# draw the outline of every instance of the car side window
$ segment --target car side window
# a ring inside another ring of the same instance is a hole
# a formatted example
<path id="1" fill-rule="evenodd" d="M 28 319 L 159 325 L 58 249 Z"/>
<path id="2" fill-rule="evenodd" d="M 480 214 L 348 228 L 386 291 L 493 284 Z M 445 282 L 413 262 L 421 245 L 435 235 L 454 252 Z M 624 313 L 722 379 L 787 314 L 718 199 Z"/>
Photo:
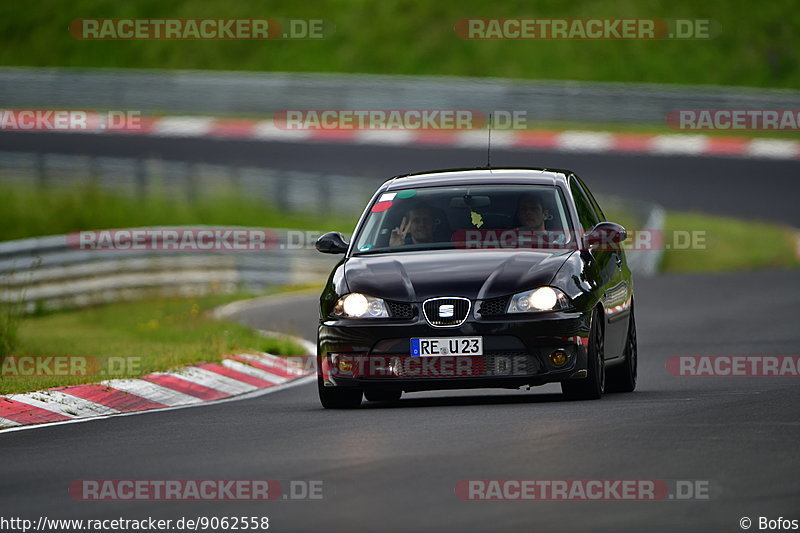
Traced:
<path id="1" fill-rule="evenodd" d="M 597 224 L 599 220 L 594 208 L 587 196 L 574 177 L 569 178 L 569 185 L 575 204 L 579 219 L 580 224 L 583 229 L 588 231 Z"/>
<path id="2" fill-rule="evenodd" d="M 579 178 L 577 178 L 577 182 L 578 182 L 581 188 L 585 193 L 591 203 L 599 221 L 607 221 L 606 217 L 593 195 L 584 182 Z"/>

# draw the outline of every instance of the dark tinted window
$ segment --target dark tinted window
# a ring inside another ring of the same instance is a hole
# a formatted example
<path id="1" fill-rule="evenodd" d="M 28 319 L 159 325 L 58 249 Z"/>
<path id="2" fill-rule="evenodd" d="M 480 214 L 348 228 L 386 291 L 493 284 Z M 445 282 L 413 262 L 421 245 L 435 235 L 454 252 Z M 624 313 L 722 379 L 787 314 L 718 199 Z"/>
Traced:
<path id="1" fill-rule="evenodd" d="M 585 230 L 588 230 L 595 226 L 599 221 L 598 217 L 592 204 L 583 190 L 575 179 L 571 177 L 569 181 L 570 190 L 574 199 L 581 227 Z"/>
<path id="2" fill-rule="evenodd" d="M 539 185 L 464 185 L 428 187 L 383 192 L 376 199 L 355 239 L 356 253 L 380 253 L 429 249 L 515 247 L 573 248 L 568 215 L 561 191 L 558 187 Z"/>
<path id="3" fill-rule="evenodd" d="M 598 203 L 591 192 L 588 188 L 579 177 L 576 181 L 577 181 L 581 188 L 585 193 L 591 203 L 599 221 L 603 221 L 607 220 L 603 212 Z"/>

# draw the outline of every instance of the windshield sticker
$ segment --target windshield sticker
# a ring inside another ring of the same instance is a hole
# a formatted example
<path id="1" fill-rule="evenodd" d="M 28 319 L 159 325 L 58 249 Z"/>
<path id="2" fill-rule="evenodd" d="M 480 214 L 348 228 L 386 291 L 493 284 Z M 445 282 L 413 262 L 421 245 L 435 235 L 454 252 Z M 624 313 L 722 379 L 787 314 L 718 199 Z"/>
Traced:
<path id="1" fill-rule="evenodd" d="M 388 210 L 392 205 L 392 201 L 379 201 L 372 207 L 371 211 L 374 212 L 380 212 Z"/>
<path id="2" fill-rule="evenodd" d="M 471 218 L 471 222 L 475 227 L 480 228 L 483 224 L 483 220 L 481 214 L 478 213 L 473 211 L 470 211 Z"/>
<path id="3" fill-rule="evenodd" d="M 379 201 L 380 202 L 388 201 L 392 201 L 395 197 L 397 193 L 385 193 L 380 196 Z"/>
<path id="4" fill-rule="evenodd" d="M 363 244 L 359 249 L 359 251 L 365 251 L 370 249 L 374 246 L 371 244 Z"/>
<path id="5" fill-rule="evenodd" d="M 397 198 L 403 199 L 410 198 L 416 195 L 416 190 L 412 189 L 408 189 L 410 190 L 404 190 L 397 193 Z"/>

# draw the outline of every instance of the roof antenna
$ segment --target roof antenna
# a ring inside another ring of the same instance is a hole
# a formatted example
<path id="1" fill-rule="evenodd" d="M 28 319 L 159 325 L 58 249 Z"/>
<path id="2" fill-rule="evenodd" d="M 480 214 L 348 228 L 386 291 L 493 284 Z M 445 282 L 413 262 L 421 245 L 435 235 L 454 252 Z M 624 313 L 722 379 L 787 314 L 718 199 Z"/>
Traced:
<path id="1" fill-rule="evenodd" d="M 493 114 L 491 113 L 489 114 L 488 129 L 488 135 L 487 158 L 487 168 L 491 169 L 491 140 L 492 124 Z"/>

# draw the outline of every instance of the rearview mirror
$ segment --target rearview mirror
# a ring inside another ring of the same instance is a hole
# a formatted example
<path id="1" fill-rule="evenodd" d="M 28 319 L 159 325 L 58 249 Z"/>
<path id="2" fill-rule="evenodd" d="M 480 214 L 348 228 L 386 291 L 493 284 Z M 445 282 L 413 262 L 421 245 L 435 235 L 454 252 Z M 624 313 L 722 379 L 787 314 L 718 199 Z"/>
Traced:
<path id="1" fill-rule="evenodd" d="M 584 243 L 587 248 L 600 249 L 618 248 L 618 245 L 627 238 L 627 230 L 622 226 L 612 222 L 600 222 L 584 235 Z"/>
<path id="2" fill-rule="evenodd" d="M 324 253 L 335 254 L 346 253 L 348 249 L 349 245 L 345 240 L 343 235 L 339 232 L 330 232 L 324 234 L 317 239 L 315 246 L 318 251 Z"/>

